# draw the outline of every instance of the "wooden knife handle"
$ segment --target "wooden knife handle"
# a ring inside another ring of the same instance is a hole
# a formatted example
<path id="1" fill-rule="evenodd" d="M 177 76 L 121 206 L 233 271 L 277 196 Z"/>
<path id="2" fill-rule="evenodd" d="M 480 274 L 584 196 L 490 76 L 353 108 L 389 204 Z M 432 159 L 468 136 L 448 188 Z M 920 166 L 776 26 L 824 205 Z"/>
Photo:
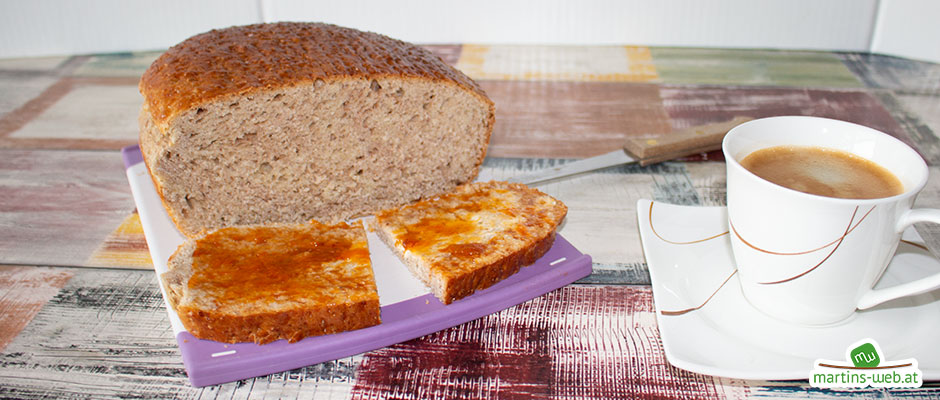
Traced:
<path id="1" fill-rule="evenodd" d="M 624 149 L 638 160 L 640 165 L 647 165 L 665 161 L 689 155 L 720 149 L 723 138 L 730 129 L 742 123 L 752 120 L 752 118 L 739 116 L 729 121 L 692 127 L 676 131 L 654 138 L 639 138 L 629 139 L 624 145 Z"/>

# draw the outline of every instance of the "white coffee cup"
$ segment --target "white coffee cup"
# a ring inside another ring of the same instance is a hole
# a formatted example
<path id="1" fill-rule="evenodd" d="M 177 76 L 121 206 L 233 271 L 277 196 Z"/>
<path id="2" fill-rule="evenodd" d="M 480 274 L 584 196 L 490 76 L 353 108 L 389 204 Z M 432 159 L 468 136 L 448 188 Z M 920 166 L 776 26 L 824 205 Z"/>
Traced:
<path id="1" fill-rule="evenodd" d="M 892 287 L 874 290 L 874 286 L 883 274 L 895 252 L 902 232 L 914 223 L 922 221 L 940 223 L 940 210 L 912 208 L 916 195 L 927 183 L 928 168 L 917 152 L 895 138 L 870 128 L 842 121 L 815 117 L 787 116 L 753 120 L 733 128 L 723 140 L 723 150 L 727 164 L 727 202 L 731 243 L 741 285 L 746 299 L 759 310 L 778 319 L 801 324 L 822 325 L 840 322 L 856 312 L 896 298 L 923 293 L 940 286 L 940 273 Z M 782 145 L 813 146 L 846 151 L 874 162 L 892 172 L 904 185 L 904 193 L 891 197 L 861 200 L 826 197 L 799 192 L 764 180 L 741 166 L 740 161 L 755 150 Z"/>

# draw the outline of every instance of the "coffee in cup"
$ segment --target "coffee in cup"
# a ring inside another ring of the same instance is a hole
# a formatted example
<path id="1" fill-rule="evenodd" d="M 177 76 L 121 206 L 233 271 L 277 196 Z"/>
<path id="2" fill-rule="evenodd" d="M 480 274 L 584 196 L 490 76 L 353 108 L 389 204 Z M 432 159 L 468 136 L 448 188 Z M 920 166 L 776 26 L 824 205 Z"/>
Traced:
<path id="1" fill-rule="evenodd" d="M 899 179 L 885 168 L 871 161 L 848 152 L 839 150 L 812 146 L 786 146 L 767 147 L 753 152 L 742 159 L 740 163 L 744 168 L 761 178 L 784 187 L 806 193 L 829 197 L 852 199 L 869 199 L 895 196 L 903 192 L 904 188 Z"/>

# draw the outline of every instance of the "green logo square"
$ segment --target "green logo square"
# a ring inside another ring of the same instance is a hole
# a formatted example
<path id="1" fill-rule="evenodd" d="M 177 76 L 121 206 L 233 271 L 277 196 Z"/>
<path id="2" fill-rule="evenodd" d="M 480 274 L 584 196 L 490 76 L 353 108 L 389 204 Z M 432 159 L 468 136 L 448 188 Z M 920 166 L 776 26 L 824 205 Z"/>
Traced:
<path id="1" fill-rule="evenodd" d="M 857 367 L 868 367 L 866 368 L 877 367 L 880 363 L 880 358 L 873 344 L 871 343 L 865 343 L 850 351 L 851 362 Z"/>

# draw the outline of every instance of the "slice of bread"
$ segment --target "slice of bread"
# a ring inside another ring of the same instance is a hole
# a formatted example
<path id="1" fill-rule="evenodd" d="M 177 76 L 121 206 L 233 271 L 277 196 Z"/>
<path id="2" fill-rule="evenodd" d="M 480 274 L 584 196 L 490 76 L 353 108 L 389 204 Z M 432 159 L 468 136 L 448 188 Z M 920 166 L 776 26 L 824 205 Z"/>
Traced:
<path id="1" fill-rule="evenodd" d="M 327 24 L 282 22 L 225 28 L 194 36 L 167 50 L 143 74 L 139 87 L 144 99 L 139 118 L 141 152 L 156 188 L 173 222 L 189 238 L 220 227 L 315 220 L 331 224 L 441 193 L 474 179 L 485 156 L 496 109 L 478 84 L 424 48 L 376 34 Z"/>
<path id="2" fill-rule="evenodd" d="M 451 192 L 398 208 L 376 213 L 374 227 L 379 237 L 393 249 L 416 277 L 423 281 L 444 304 L 448 304 L 494 284 L 519 271 L 522 266 L 530 265 L 550 249 L 554 240 L 556 228 L 566 216 L 567 208 L 563 203 L 537 190 L 518 184 L 493 181 L 461 185 Z"/>
<path id="3" fill-rule="evenodd" d="M 161 275 L 170 305 L 177 313 L 187 331 L 198 338 L 230 343 L 241 342 L 265 343 L 281 339 L 294 342 L 306 337 L 359 329 L 380 323 L 380 304 L 372 270 L 366 236 L 361 221 L 352 226 L 345 223 L 329 226 L 314 221 L 306 224 L 230 227 L 217 230 L 202 237 L 187 241 L 169 259 L 167 272 Z"/>

